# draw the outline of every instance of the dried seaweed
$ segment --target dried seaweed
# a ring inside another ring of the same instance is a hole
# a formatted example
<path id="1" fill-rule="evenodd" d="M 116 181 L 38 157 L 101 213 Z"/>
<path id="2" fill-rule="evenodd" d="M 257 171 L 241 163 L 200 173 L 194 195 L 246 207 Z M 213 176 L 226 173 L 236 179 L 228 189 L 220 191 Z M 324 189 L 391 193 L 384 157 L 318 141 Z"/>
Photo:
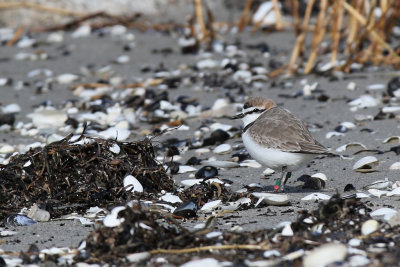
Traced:
<path id="1" fill-rule="evenodd" d="M 103 207 L 114 203 L 120 203 L 132 198 L 133 194 L 123 189 L 123 180 L 126 175 L 130 174 L 136 177 L 144 187 L 145 192 L 150 193 L 173 189 L 173 180 L 167 176 L 163 168 L 154 158 L 153 146 L 149 140 L 133 142 L 120 142 L 95 138 L 83 137 L 83 144 L 70 141 L 71 135 L 62 140 L 49 144 L 42 148 L 32 149 L 25 154 L 17 155 L 11 158 L 9 164 L 0 166 L 0 203 L 2 207 L 0 218 L 4 217 L 7 213 L 18 212 L 21 208 L 30 206 L 35 203 L 42 205 L 55 217 L 74 211 L 84 210 L 89 207 L 98 205 Z M 119 146 L 120 152 L 116 154 L 110 151 L 110 147 L 115 145 Z"/>

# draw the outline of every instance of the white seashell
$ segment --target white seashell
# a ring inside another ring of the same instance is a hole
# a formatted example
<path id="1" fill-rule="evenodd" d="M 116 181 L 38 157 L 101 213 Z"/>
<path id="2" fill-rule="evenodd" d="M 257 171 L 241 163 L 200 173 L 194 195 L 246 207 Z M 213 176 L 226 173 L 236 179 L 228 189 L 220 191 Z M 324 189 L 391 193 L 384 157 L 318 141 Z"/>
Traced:
<path id="1" fill-rule="evenodd" d="M 389 191 L 385 191 L 377 189 L 369 189 L 368 192 L 372 195 L 379 198 L 382 196 L 385 196 L 388 192 Z"/>
<path id="2" fill-rule="evenodd" d="M 23 166 L 24 168 L 28 167 L 32 164 L 31 160 L 28 160 Z"/>
<path id="3" fill-rule="evenodd" d="M 382 90 L 386 88 L 386 85 L 382 84 L 372 84 L 367 86 L 367 90 Z"/>
<path id="4" fill-rule="evenodd" d="M 137 192 L 142 193 L 143 191 L 143 187 L 139 181 L 134 177 L 131 175 L 129 175 L 125 177 L 123 181 L 123 185 L 125 189 L 125 190 L 133 192 Z"/>
<path id="5" fill-rule="evenodd" d="M 61 84 L 68 84 L 73 82 L 79 79 L 80 78 L 79 76 L 74 74 L 66 73 L 67 74 L 62 74 L 56 77 L 56 82 L 60 83 Z"/>
<path id="6" fill-rule="evenodd" d="M 259 24 L 261 21 L 261 26 L 269 26 L 275 24 L 277 21 L 276 15 L 274 11 L 274 6 L 272 1 L 265 1 L 259 6 L 257 10 L 254 14 L 252 20 L 253 24 Z M 281 9 L 281 3 L 278 2 L 278 8 Z"/>
<path id="7" fill-rule="evenodd" d="M 135 253 L 126 255 L 125 258 L 131 263 L 138 263 L 147 259 L 151 257 L 151 254 L 148 252 L 138 252 L 140 253 Z"/>
<path id="8" fill-rule="evenodd" d="M 1 108 L 3 113 L 19 113 L 21 110 L 20 106 L 18 104 L 14 103 L 10 104 L 9 104 L 5 106 L 4 106 Z"/>
<path id="9" fill-rule="evenodd" d="M 200 149 L 196 149 L 195 152 L 200 155 L 202 155 L 210 152 L 211 150 L 208 148 L 198 148 Z"/>
<path id="10" fill-rule="evenodd" d="M 310 177 L 318 178 L 326 182 L 327 180 L 328 182 L 328 179 L 324 173 L 317 173 L 315 174 L 314 174 Z"/>
<path id="11" fill-rule="evenodd" d="M 301 200 L 306 201 L 314 201 L 325 200 L 329 200 L 331 197 L 328 195 L 320 193 L 313 193 L 311 194 L 310 194 L 302 198 Z"/>
<path id="12" fill-rule="evenodd" d="M 61 127 L 65 125 L 65 122 L 68 118 L 67 114 L 63 111 L 52 109 L 38 109 L 31 115 L 33 125 L 38 128 L 40 129 L 45 128 L 56 128 Z"/>
<path id="13" fill-rule="evenodd" d="M 293 236 L 294 234 L 294 233 L 292 229 L 290 224 L 286 224 L 282 230 L 281 235 L 284 236 Z"/>
<path id="14" fill-rule="evenodd" d="M 304 256 L 303 261 L 303 267 L 315 267 L 326 266 L 332 263 L 336 262 L 340 262 L 344 260 L 346 256 L 347 252 L 346 246 L 342 244 L 338 243 L 328 243 L 318 247 L 314 249 L 308 254 Z"/>
<path id="15" fill-rule="evenodd" d="M 394 189 L 400 187 L 400 181 L 397 181 L 392 184 L 392 189 Z"/>
<path id="16" fill-rule="evenodd" d="M 197 169 L 191 166 L 184 165 L 180 165 L 179 168 L 178 174 L 179 173 L 181 174 L 184 173 L 197 171 Z"/>
<path id="17" fill-rule="evenodd" d="M 203 266 L 212 267 L 222 267 L 223 265 L 219 263 L 219 261 L 213 258 L 204 258 L 202 259 L 197 259 L 189 261 L 181 265 L 180 267 L 205 267 Z"/>
<path id="18" fill-rule="evenodd" d="M 0 228 L 0 236 L 4 237 L 11 236 L 17 234 L 19 233 L 17 231 L 5 230 L 1 230 Z"/>
<path id="19" fill-rule="evenodd" d="M 180 183 L 186 187 L 188 187 L 192 186 L 196 184 L 201 184 L 199 183 L 203 181 L 203 179 L 185 179 L 187 180 L 182 180 Z"/>
<path id="20" fill-rule="evenodd" d="M 98 136 L 105 139 L 113 139 L 119 141 L 123 141 L 127 139 L 130 136 L 131 132 L 130 130 L 122 128 L 115 127 L 111 127 L 103 131 L 98 132 L 97 135 Z"/>
<path id="21" fill-rule="evenodd" d="M 356 126 L 355 124 L 351 122 L 345 121 L 346 122 L 342 122 L 339 124 L 349 129 L 353 129 L 357 127 Z"/>
<path id="22" fill-rule="evenodd" d="M 122 64 L 126 64 L 130 62 L 130 57 L 127 55 L 122 55 L 118 57 L 115 60 L 116 63 Z"/>
<path id="23" fill-rule="evenodd" d="M 355 170 L 361 172 L 372 172 L 376 170 L 372 169 L 377 166 L 379 163 L 378 159 L 376 157 L 372 156 L 367 156 L 358 160 L 353 166 L 353 170 Z"/>
<path id="24" fill-rule="evenodd" d="M 379 228 L 379 222 L 375 220 L 371 219 L 363 223 L 361 229 L 361 233 L 366 236 L 378 230 Z"/>
<path id="25" fill-rule="evenodd" d="M 179 197 L 170 193 L 166 193 L 166 194 L 160 197 L 160 200 L 162 200 L 166 202 L 173 203 L 181 203 L 182 201 Z"/>
<path id="26" fill-rule="evenodd" d="M 73 38 L 77 38 L 89 36 L 91 32 L 91 26 L 89 25 L 83 25 L 81 26 L 73 32 L 72 31 L 71 37 Z"/>
<path id="27" fill-rule="evenodd" d="M 16 150 L 15 149 L 13 146 L 6 144 L 0 144 L 0 154 L 7 154 L 12 153 Z"/>
<path id="28" fill-rule="evenodd" d="M 201 164 L 207 166 L 212 166 L 218 168 L 232 168 L 239 167 L 239 164 L 235 162 L 229 161 L 210 160 L 209 160 L 205 161 L 202 161 Z"/>
<path id="29" fill-rule="evenodd" d="M 59 31 L 57 32 L 49 33 L 46 40 L 47 43 L 61 43 L 64 39 L 63 31 Z"/>
<path id="30" fill-rule="evenodd" d="M 393 136 L 389 137 L 382 141 L 384 143 L 400 143 L 400 136 Z"/>
<path id="31" fill-rule="evenodd" d="M 279 206 L 281 205 L 285 205 L 289 203 L 289 199 L 288 195 L 284 194 L 276 194 L 260 192 L 255 192 L 251 194 L 260 199 L 265 203 L 269 205 Z"/>
<path id="32" fill-rule="evenodd" d="M 339 152 L 344 152 L 348 149 L 353 148 L 358 148 L 367 149 L 367 147 L 361 143 L 350 143 L 343 145 L 337 148 L 336 151 Z"/>
<path id="33" fill-rule="evenodd" d="M 4 86 L 8 84 L 9 84 L 10 79 L 8 78 L 0 78 L 0 86 Z"/>
<path id="34" fill-rule="evenodd" d="M 384 219 L 386 221 L 393 227 L 399 225 L 400 225 L 400 213 L 398 212 L 395 213 L 388 216 L 385 216 Z"/>
<path id="35" fill-rule="evenodd" d="M 386 189 L 392 186 L 392 182 L 388 180 L 388 178 L 383 179 L 385 180 L 379 180 L 372 183 L 364 187 L 366 189 Z"/>
<path id="36" fill-rule="evenodd" d="M 246 70 L 238 70 L 232 75 L 232 79 L 236 81 L 243 81 L 247 83 L 249 83 L 251 80 L 252 75 L 250 71 Z"/>
<path id="37" fill-rule="evenodd" d="M 336 136 L 345 136 L 345 134 L 343 133 L 338 132 L 334 131 L 332 131 L 327 133 L 326 132 L 325 138 L 328 139 L 329 139 Z"/>
<path id="38" fill-rule="evenodd" d="M 231 130 L 233 126 L 231 125 L 219 123 L 214 123 L 210 125 L 210 129 L 213 131 L 220 129 L 226 131 L 227 131 Z"/>
<path id="39" fill-rule="evenodd" d="M 32 47 L 36 42 L 36 40 L 34 39 L 27 38 L 23 38 L 15 45 L 19 48 L 25 48 Z"/>
<path id="40" fill-rule="evenodd" d="M 246 167 L 257 168 L 261 168 L 262 166 L 261 164 L 254 160 L 245 160 L 240 163 L 240 167 Z"/>
<path id="41" fill-rule="evenodd" d="M 50 214 L 48 211 L 41 209 L 35 204 L 30 208 L 30 210 L 27 216 L 32 219 L 39 222 L 45 222 L 50 220 Z"/>
<path id="42" fill-rule="evenodd" d="M 348 82 L 347 89 L 348 90 L 353 91 L 357 89 L 357 84 L 354 82 L 350 82 L 349 84 Z"/>
<path id="43" fill-rule="evenodd" d="M 389 208 L 382 208 L 378 209 L 370 213 L 370 216 L 373 217 L 386 216 L 390 216 L 390 217 L 397 213 L 397 211 L 393 209 Z"/>
<path id="44" fill-rule="evenodd" d="M 304 256 L 305 254 L 305 253 L 304 249 L 300 249 L 298 250 L 297 250 L 282 257 L 282 260 L 288 261 L 292 261 L 299 258 Z"/>
<path id="45" fill-rule="evenodd" d="M 269 258 L 273 256 L 278 257 L 282 256 L 281 255 L 279 251 L 277 250 L 268 250 L 264 252 L 263 255 L 264 258 Z"/>
<path id="46" fill-rule="evenodd" d="M 379 101 L 375 98 L 369 95 L 362 95 L 347 104 L 358 109 L 366 108 L 370 107 L 374 107 L 378 105 L 379 103 Z"/>
<path id="47" fill-rule="evenodd" d="M 109 149 L 112 153 L 117 154 L 119 154 L 121 149 L 120 148 L 116 143 L 112 145 Z"/>
<path id="48" fill-rule="evenodd" d="M 118 206 L 114 208 L 113 208 L 110 214 L 107 215 L 103 220 L 103 225 L 107 227 L 116 227 L 120 226 L 121 223 L 123 223 L 125 219 L 123 218 L 118 218 L 118 213 L 121 211 L 126 209 L 126 208 L 122 206 Z"/>
<path id="49" fill-rule="evenodd" d="M 211 232 L 206 234 L 205 237 L 210 239 L 213 238 L 214 238 L 222 236 L 222 232 L 218 231 L 213 231 Z"/>
<path id="50" fill-rule="evenodd" d="M 305 84 L 302 90 L 303 94 L 303 96 L 310 96 L 312 92 L 313 91 L 317 88 L 318 84 L 318 82 L 313 83 L 315 84 L 309 85 L 310 84 Z"/>
<path id="51" fill-rule="evenodd" d="M 270 168 L 266 168 L 263 172 L 264 177 L 265 176 L 268 176 L 276 172 L 274 170 Z"/>
<path id="52" fill-rule="evenodd" d="M 205 204 L 203 206 L 201 209 L 202 211 L 211 212 L 211 211 L 216 209 L 221 203 L 223 201 L 219 200 L 214 200 L 216 201 L 212 201 Z"/>
<path id="53" fill-rule="evenodd" d="M 206 69 L 213 69 L 218 67 L 218 62 L 216 60 L 210 59 L 204 59 L 202 60 L 201 60 L 196 63 L 196 67 L 201 70 Z"/>
<path id="54" fill-rule="evenodd" d="M 348 245 L 353 246 L 351 247 L 356 247 L 360 246 L 362 242 L 361 240 L 356 238 L 353 238 L 348 241 Z"/>
<path id="55" fill-rule="evenodd" d="M 391 191 L 390 191 L 386 194 L 388 197 L 392 196 L 396 196 L 396 197 L 400 196 L 400 187 L 398 187 L 396 188 Z"/>
<path id="56" fill-rule="evenodd" d="M 349 266 L 368 266 L 371 261 L 367 256 L 363 255 L 355 255 L 348 258 L 348 262 Z"/>
<path id="57" fill-rule="evenodd" d="M 370 198 L 370 195 L 363 193 L 356 193 L 356 198 Z"/>
<path id="58" fill-rule="evenodd" d="M 221 144 L 214 148 L 213 152 L 217 154 L 226 154 L 232 151 L 232 149 L 231 145 L 227 144 Z"/>
<path id="59" fill-rule="evenodd" d="M 383 107 L 382 110 L 383 113 L 396 113 L 400 112 L 400 107 L 398 106 L 393 106 L 389 107 Z"/>
<path id="60" fill-rule="evenodd" d="M 400 162 L 396 162 L 392 164 L 389 168 L 391 170 L 400 170 Z"/>

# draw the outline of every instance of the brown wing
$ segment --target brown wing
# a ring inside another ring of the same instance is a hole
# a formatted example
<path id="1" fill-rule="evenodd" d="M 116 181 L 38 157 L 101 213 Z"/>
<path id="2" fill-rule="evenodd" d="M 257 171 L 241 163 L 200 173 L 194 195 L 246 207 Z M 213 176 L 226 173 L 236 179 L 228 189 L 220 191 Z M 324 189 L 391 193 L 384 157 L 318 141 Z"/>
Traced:
<path id="1" fill-rule="evenodd" d="M 248 130 L 251 137 L 264 146 L 270 148 L 279 149 L 286 152 L 292 152 L 316 154 L 329 154 L 330 152 L 323 146 L 315 140 L 313 138 L 304 123 L 288 111 L 285 109 L 279 107 L 275 107 L 268 110 L 261 115 Z"/>

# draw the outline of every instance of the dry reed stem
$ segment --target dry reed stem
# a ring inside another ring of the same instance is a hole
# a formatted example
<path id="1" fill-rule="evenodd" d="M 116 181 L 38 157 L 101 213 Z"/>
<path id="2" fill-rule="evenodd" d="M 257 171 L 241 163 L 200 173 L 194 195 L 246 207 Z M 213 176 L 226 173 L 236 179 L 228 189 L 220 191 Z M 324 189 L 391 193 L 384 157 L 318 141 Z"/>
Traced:
<path id="1" fill-rule="evenodd" d="M 275 26 L 278 31 L 282 30 L 283 26 L 281 13 L 279 8 L 278 1 L 276 0 L 272 0 L 273 6 L 274 11 L 276 19 L 276 23 Z"/>
<path id="2" fill-rule="evenodd" d="M 293 22 L 295 31 L 295 35 L 298 36 L 300 34 L 301 30 L 300 25 L 300 21 L 298 11 L 298 1 L 296 0 L 291 0 L 292 12 Z"/>
<path id="3" fill-rule="evenodd" d="M 311 14 L 312 8 L 314 4 L 314 0 L 310 0 L 307 5 L 305 14 L 302 26 L 301 32 L 297 37 L 295 46 L 293 50 L 291 58 L 289 64 L 289 70 L 290 74 L 295 72 L 294 66 L 297 59 L 299 55 L 304 49 L 304 44 L 305 36 Z"/>
<path id="4" fill-rule="evenodd" d="M 347 2 L 343 1 L 342 4 L 345 9 L 360 22 L 363 26 L 367 26 L 367 21 L 364 16 L 363 16 L 356 10 L 350 5 Z M 378 43 L 386 48 L 389 52 L 397 57 L 396 53 L 393 50 L 373 29 L 370 25 L 367 29 L 369 34 L 371 35 L 372 39 L 375 39 Z"/>
<path id="5" fill-rule="evenodd" d="M 182 249 L 157 249 L 149 251 L 151 255 L 163 253 L 166 254 L 180 254 L 197 252 L 215 250 L 228 250 L 232 249 L 241 250 L 268 250 L 272 247 L 268 245 L 263 245 L 241 244 L 233 244 L 231 245 L 215 245 L 199 247 L 190 248 Z"/>
<path id="6" fill-rule="evenodd" d="M 352 44 L 356 41 L 356 37 L 359 29 L 359 24 L 357 20 L 354 16 L 350 16 L 349 21 L 350 19 L 350 27 L 349 25 L 350 30 L 348 34 L 348 38 L 347 39 L 345 53 L 347 54 L 350 52 Z M 353 0 L 352 4 L 356 7 L 357 10 L 361 10 L 364 0 Z"/>
<path id="7" fill-rule="evenodd" d="M 306 64 L 304 72 L 305 74 L 309 74 L 313 66 L 318 53 L 319 46 L 323 39 L 325 35 L 327 27 L 327 23 L 329 20 L 329 18 L 326 18 L 325 15 L 326 13 L 328 0 L 321 0 L 320 3 L 320 11 L 318 15 L 317 22 L 317 24 L 314 30 L 314 34 L 311 49 L 311 53 Z"/>
<path id="8" fill-rule="evenodd" d="M 338 52 L 340 38 L 341 24 L 342 26 L 343 16 L 343 7 L 342 2 L 345 0 L 337 0 L 338 1 L 335 1 L 334 19 L 334 26 L 332 27 L 333 39 L 333 43 L 331 61 L 331 65 L 332 67 L 336 65 L 336 63 Z"/>
<path id="9" fill-rule="evenodd" d="M 201 32 L 202 34 L 202 38 L 203 38 L 207 35 L 207 31 L 205 25 L 203 15 L 202 5 L 202 1 L 200 0 L 195 0 L 195 10 L 197 22 L 200 27 Z"/>
<path id="10" fill-rule="evenodd" d="M 24 31 L 24 26 L 19 26 L 12 38 L 7 42 L 7 46 L 13 46 L 19 39 L 22 35 Z"/>
<path id="11" fill-rule="evenodd" d="M 238 26 L 238 31 L 241 32 L 242 32 L 245 27 L 247 26 L 248 22 L 248 14 L 250 10 L 253 0 L 247 0 L 246 3 L 245 7 L 243 11 L 242 15 L 237 24 Z"/>
<path id="12" fill-rule="evenodd" d="M 74 16 L 83 16 L 86 14 L 85 13 L 58 8 L 37 4 L 36 3 L 24 2 L 14 3 L 10 2 L 6 2 L 4 3 L 0 3 L 0 9 L 22 8 L 28 8 L 37 10 L 42 11 L 59 14 L 59 15 Z"/>

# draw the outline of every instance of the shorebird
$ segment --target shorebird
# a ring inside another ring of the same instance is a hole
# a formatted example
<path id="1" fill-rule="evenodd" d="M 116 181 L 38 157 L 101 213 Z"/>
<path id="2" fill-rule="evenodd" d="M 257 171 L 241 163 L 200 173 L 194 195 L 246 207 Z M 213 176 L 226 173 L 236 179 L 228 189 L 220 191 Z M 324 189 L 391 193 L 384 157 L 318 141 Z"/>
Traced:
<path id="1" fill-rule="evenodd" d="M 281 171 L 282 175 L 280 179 L 275 182 L 274 191 L 283 191 L 287 180 L 291 177 L 291 173 L 308 163 L 317 155 L 326 155 L 332 153 L 312 137 L 304 122 L 297 118 L 289 111 L 276 105 L 272 100 L 260 97 L 251 98 L 244 104 L 242 112 L 231 118 L 234 119 L 242 119 L 244 126 L 242 134 L 243 142 L 249 154 L 259 163 L 276 171 Z"/>

